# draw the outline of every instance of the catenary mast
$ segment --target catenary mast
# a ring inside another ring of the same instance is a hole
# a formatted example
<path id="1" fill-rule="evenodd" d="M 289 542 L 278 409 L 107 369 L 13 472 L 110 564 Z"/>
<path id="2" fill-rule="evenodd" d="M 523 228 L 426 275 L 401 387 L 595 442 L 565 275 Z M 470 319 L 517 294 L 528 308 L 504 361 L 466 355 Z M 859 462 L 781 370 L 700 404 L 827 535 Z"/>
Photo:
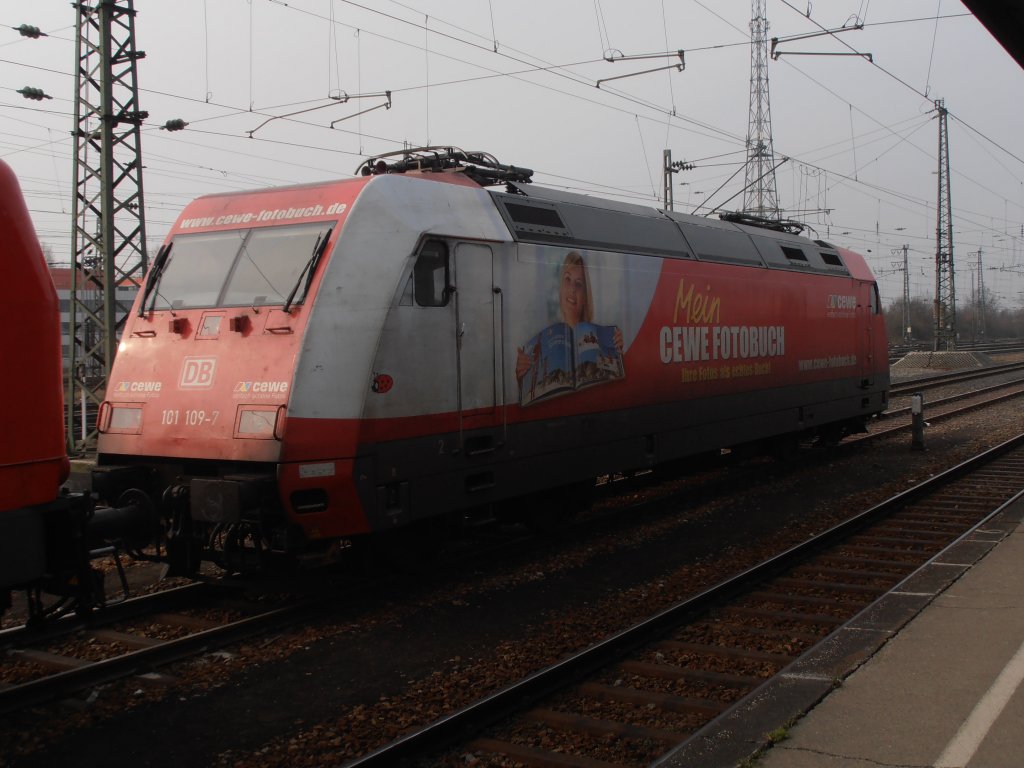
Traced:
<path id="1" fill-rule="evenodd" d="M 752 0 L 751 39 L 751 64 L 749 118 L 746 145 L 747 149 L 743 212 L 752 215 L 772 219 L 780 219 L 776 179 L 769 97 L 768 66 L 768 25 L 765 9 L 767 0 Z"/>
<path id="2" fill-rule="evenodd" d="M 139 109 L 136 64 L 145 55 L 135 49 L 133 0 L 98 0 L 93 4 L 77 2 L 76 95 L 73 133 L 75 144 L 72 244 L 73 260 L 71 300 L 69 310 L 69 382 L 66 402 L 68 447 L 73 451 L 88 447 L 96 433 L 84 415 L 103 403 L 119 335 L 133 295 L 147 269 L 140 137 L 141 125 L 148 115 Z M 125 295 L 118 300 L 118 289 Z"/>
<path id="3" fill-rule="evenodd" d="M 956 297 L 954 278 L 954 268 L 950 179 L 950 169 L 946 107 L 943 100 L 936 100 L 934 104 L 938 113 L 939 127 L 938 168 L 938 190 L 935 269 L 936 287 L 934 307 L 934 350 L 955 350 L 957 340 Z"/>

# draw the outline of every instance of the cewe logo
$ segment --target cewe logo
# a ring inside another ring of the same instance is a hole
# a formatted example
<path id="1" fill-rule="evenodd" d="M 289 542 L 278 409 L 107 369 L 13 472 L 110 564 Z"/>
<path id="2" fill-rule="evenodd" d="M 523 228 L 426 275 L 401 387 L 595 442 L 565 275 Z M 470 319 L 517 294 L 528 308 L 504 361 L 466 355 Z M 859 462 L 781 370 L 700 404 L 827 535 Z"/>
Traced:
<path id="1" fill-rule="evenodd" d="M 828 295 L 827 308 L 832 309 L 849 310 L 856 309 L 857 303 L 857 297 L 852 295 Z"/>
<path id="2" fill-rule="evenodd" d="M 190 357 L 184 357 L 179 384 L 179 388 L 190 389 L 208 388 L 212 386 L 216 363 L 216 358 Z"/>

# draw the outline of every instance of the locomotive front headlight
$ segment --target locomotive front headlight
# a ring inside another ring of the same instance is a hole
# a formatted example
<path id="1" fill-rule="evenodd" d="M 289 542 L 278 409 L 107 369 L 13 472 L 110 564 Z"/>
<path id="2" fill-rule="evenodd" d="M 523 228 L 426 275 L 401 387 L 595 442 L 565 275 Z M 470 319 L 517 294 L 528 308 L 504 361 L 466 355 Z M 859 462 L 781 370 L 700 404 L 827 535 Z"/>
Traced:
<path id="1" fill-rule="evenodd" d="M 142 404 L 116 404 L 104 403 L 98 416 L 99 431 L 103 433 L 140 434 L 142 426 Z"/>
<path id="2" fill-rule="evenodd" d="M 236 434 L 240 437 L 271 439 L 274 435 L 274 427 L 276 419 L 276 410 L 253 408 L 239 408 L 238 422 Z"/>
<path id="3" fill-rule="evenodd" d="M 234 436 L 238 438 L 261 439 L 275 439 L 280 440 L 283 432 L 283 422 L 285 406 L 270 405 L 266 406 L 256 405 L 240 405 L 237 410 L 235 423 Z"/>

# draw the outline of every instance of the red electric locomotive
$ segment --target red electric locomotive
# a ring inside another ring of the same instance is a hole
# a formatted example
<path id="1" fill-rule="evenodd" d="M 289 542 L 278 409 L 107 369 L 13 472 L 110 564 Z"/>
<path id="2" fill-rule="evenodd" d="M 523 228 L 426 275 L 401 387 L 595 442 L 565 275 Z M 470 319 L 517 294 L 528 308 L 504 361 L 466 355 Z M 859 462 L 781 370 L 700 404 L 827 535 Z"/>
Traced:
<path id="1" fill-rule="evenodd" d="M 0 238 L 4 245 L 4 279 L 0 284 L 0 343 L 5 365 L 0 390 L 6 411 L 5 439 L 0 444 L 0 615 L 11 605 L 11 589 L 25 589 L 29 596 L 29 610 L 32 620 L 69 608 L 85 610 L 103 600 L 102 576 L 91 569 L 91 557 L 111 551 L 106 540 L 122 536 L 118 531 L 146 525 L 147 511 L 135 507 L 107 509 L 97 513 L 87 495 L 60 493 L 70 469 L 65 449 L 61 349 L 61 318 L 55 289 L 15 175 L 7 164 L 0 161 Z M 43 592 L 61 595 L 61 600 L 44 608 Z M 142 506 L 148 508 L 148 502 L 140 496 Z"/>
<path id="2" fill-rule="evenodd" d="M 128 322 L 99 419 L 99 460 L 93 489 L 111 500 L 132 489 L 144 491 L 161 509 L 171 563 L 187 573 L 206 557 L 233 569 L 264 564 L 276 554 L 328 559 L 341 542 L 392 531 L 435 518 L 528 508 L 548 515 L 585 497 L 595 477 L 745 444 L 773 445 L 811 436 L 833 441 L 860 429 L 886 406 L 889 377 L 884 326 L 876 284 L 863 258 L 823 241 L 735 221 L 713 220 L 534 187 L 528 170 L 499 164 L 483 154 L 433 148 L 370 161 L 354 179 L 199 198 L 182 212 L 155 261 Z"/>
<path id="3" fill-rule="evenodd" d="M 57 296 L 19 186 L 11 168 L 0 161 L 0 237 L 4 244 L 5 278 L 2 282 L 0 344 L 5 362 L 2 384 L 8 424 L 7 438 L 0 443 L 0 586 L 41 578 L 45 568 L 43 517 L 31 511 L 54 502 L 70 468 L 64 442 L 60 314 Z M 6 592 L 0 592 L 0 610 L 4 607 Z"/>

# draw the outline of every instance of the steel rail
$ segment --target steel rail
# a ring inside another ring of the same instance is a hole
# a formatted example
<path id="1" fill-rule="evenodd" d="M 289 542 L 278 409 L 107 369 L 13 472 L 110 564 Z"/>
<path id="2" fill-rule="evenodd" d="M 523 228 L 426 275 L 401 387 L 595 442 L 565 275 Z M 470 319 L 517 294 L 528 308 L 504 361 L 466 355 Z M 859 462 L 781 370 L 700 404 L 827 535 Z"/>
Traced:
<path id="1" fill-rule="evenodd" d="M 443 717 L 420 730 L 403 736 L 371 753 L 345 764 L 346 768 L 374 768 L 395 765 L 442 749 L 467 738 L 603 667 L 620 659 L 623 654 L 642 646 L 668 631 L 707 613 L 724 602 L 785 571 L 867 527 L 1000 457 L 1024 445 L 1023 433 L 882 502 L 826 531 L 596 644 L 573 656 L 539 671 L 456 712 Z M 984 518 L 989 519 L 997 510 Z"/>
<path id="2" fill-rule="evenodd" d="M 917 378 L 897 383 L 890 386 L 890 396 L 900 396 L 914 393 L 921 389 L 927 389 L 946 384 L 972 380 L 1002 373 L 1024 369 L 1024 363 L 1020 362 L 990 366 L 982 369 L 974 369 Z"/>
<path id="3" fill-rule="evenodd" d="M 135 618 L 146 613 L 167 609 L 186 601 L 193 601 L 207 593 L 212 588 L 208 582 L 194 582 L 154 593 L 130 598 L 98 608 L 84 617 L 75 613 L 71 613 L 38 626 L 20 625 L 0 630 L 0 649 L 31 643 L 35 644 L 54 640 L 82 629 L 95 628 Z"/>
<path id="4" fill-rule="evenodd" d="M 970 398 L 979 396 L 1020 385 L 1024 385 L 1024 379 L 1014 379 L 1014 380 L 977 389 L 926 402 L 926 406 L 933 407 L 940 406 Z M 878 417 L 887 419 L 911 413 L 911 405 L 881 412 Z"/>
<path id="5" fill-rule="evenodd" d="M 932 413 L 927 416 L 927 424 L 931 424 L 1009 400 L 1024 396 L 1024 389 L 1021 389 L 977 402 L 973 402 L 950 410 L 937 413 Z M 866 441 L 901 432 L 912 430 L 912 422 L 898 424 L 890 425 L 876 431 L 850 437 L 844 442 L 839 444 L 837 448 L 842 449 L 846 446 L 858 445 Z"/>
<path id="6" fill-rule="evenodd" d="M 321 608 L 330 599 L 324 596 L 268 611 L 220 626 L 197 632 L 150 647 L 134 651 L 0 690 L 0 714 L 40 704 L 53 699 L 115 680 L 150 671 L 154 668 L 235 642 L 305 618 Z"/>

